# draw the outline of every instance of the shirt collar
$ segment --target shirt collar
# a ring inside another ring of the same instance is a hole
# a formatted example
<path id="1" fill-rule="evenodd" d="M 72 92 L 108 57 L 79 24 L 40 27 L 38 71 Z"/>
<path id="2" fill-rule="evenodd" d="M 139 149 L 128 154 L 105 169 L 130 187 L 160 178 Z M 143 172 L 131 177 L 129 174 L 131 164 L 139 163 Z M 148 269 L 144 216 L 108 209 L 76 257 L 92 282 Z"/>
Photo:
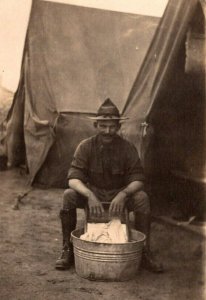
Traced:
<path id="1" fill-rule="evenodd" d="M 101 150 L 104 148 L 110 150 L 108 149 L 112 149 L 117 145 L 118 141 L 120 138 L 118 134 L 116 134 L 111 144 L 105 145 L 102 143 L 100 134 L 98 134 L 97 133 L 96 138 L 98 149 L 102 149 Z"/>

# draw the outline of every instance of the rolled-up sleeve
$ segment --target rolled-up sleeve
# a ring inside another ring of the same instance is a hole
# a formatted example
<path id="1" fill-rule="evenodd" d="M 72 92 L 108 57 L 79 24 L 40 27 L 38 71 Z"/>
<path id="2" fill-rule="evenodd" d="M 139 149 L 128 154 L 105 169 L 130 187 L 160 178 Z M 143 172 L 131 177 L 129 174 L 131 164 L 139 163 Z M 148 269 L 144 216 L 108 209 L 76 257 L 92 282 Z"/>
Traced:
<path id="1" fill-rule="evenodd" d="M 78 179 L 85 183 L 89 182 L 88 181 L 88 162 L 89 158 L 88 155 L 89 151 L 88 146 L 84 141 L 80 143 L 75 152 L 73 158 L 70 169 L 69 169 L 67 178 L 70 179 Z"/>
<path id="2" fill-rule="evenodd" d="M 125 180 L 124 180 L 126 185 L 134 181 L 144 181 L 145 179 L 145 178 L 143 170 L 138 153 L 134 145 L 130 144 L 127 148 L 126 155 L 127 159 L 126 161 Z"/>

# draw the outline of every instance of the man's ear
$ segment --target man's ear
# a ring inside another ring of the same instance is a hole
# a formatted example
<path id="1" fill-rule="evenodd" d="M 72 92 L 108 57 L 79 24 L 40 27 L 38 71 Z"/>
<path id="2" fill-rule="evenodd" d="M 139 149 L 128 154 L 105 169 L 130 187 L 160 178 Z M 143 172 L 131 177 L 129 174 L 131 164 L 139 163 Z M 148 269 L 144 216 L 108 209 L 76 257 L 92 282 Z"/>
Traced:
<path id="1" fill-rule="evenodd" d="M 97 128 L 97 122 L 94 122 L 93 124 L 94 128 Z"/>

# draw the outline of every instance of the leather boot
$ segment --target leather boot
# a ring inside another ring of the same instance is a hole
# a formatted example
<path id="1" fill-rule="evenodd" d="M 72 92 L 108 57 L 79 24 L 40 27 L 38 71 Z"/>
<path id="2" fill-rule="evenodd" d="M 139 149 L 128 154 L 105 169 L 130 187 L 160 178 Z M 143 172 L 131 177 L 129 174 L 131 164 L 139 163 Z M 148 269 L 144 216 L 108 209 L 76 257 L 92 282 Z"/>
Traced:
<path id="1" fill-rule="evenodd" d="M 143 249 L 142 256 L 141 267 L 151 272 L 157 273 L 161 273 L 165 270 L 163 270 L 163 266 L 155 261 L 150 250 L 150 232 L 151 218 L 150 214 L 144 214 L 139 212 L 135 212 L 134 215 L 135 222 L 134 225 L 135 229 L 145 234 L 146 236 L 146 240 L 145 245 Z"/>
<path id="2" fill-rule="evenodd" d="M 72 209 L 70 210 L 66 209 L 62 209 L 60 212 L 60 216 L 62 228 L 63 242 L 63 247 L 62 252 L 60 256 L 57 260 L 55 265 L 56 269 L 62 270 L 69 269 L 72 264 L 74 263 L 74 259 L 73 246 L 70 240 L 71 233 L 76 227 L 76 209 Z"/>

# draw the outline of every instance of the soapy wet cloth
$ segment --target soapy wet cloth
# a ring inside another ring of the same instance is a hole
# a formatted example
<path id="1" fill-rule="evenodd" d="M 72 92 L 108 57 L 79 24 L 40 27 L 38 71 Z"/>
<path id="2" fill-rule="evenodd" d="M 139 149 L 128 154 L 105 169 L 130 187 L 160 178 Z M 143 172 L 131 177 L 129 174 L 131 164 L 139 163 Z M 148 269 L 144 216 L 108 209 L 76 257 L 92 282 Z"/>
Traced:
<path id="1" fill-rule="evenodd" d="M 110 222 L 106 223 L 87 223 L 87 232 L 80 236 L 80 239 L 88 241 L 103 243 L 114 243 L 112 244 L 119 243 L 124 243 L 128 242 L 128 238 L 126 224 L 122 224 L 119 218 L 113 218 Z"/>

